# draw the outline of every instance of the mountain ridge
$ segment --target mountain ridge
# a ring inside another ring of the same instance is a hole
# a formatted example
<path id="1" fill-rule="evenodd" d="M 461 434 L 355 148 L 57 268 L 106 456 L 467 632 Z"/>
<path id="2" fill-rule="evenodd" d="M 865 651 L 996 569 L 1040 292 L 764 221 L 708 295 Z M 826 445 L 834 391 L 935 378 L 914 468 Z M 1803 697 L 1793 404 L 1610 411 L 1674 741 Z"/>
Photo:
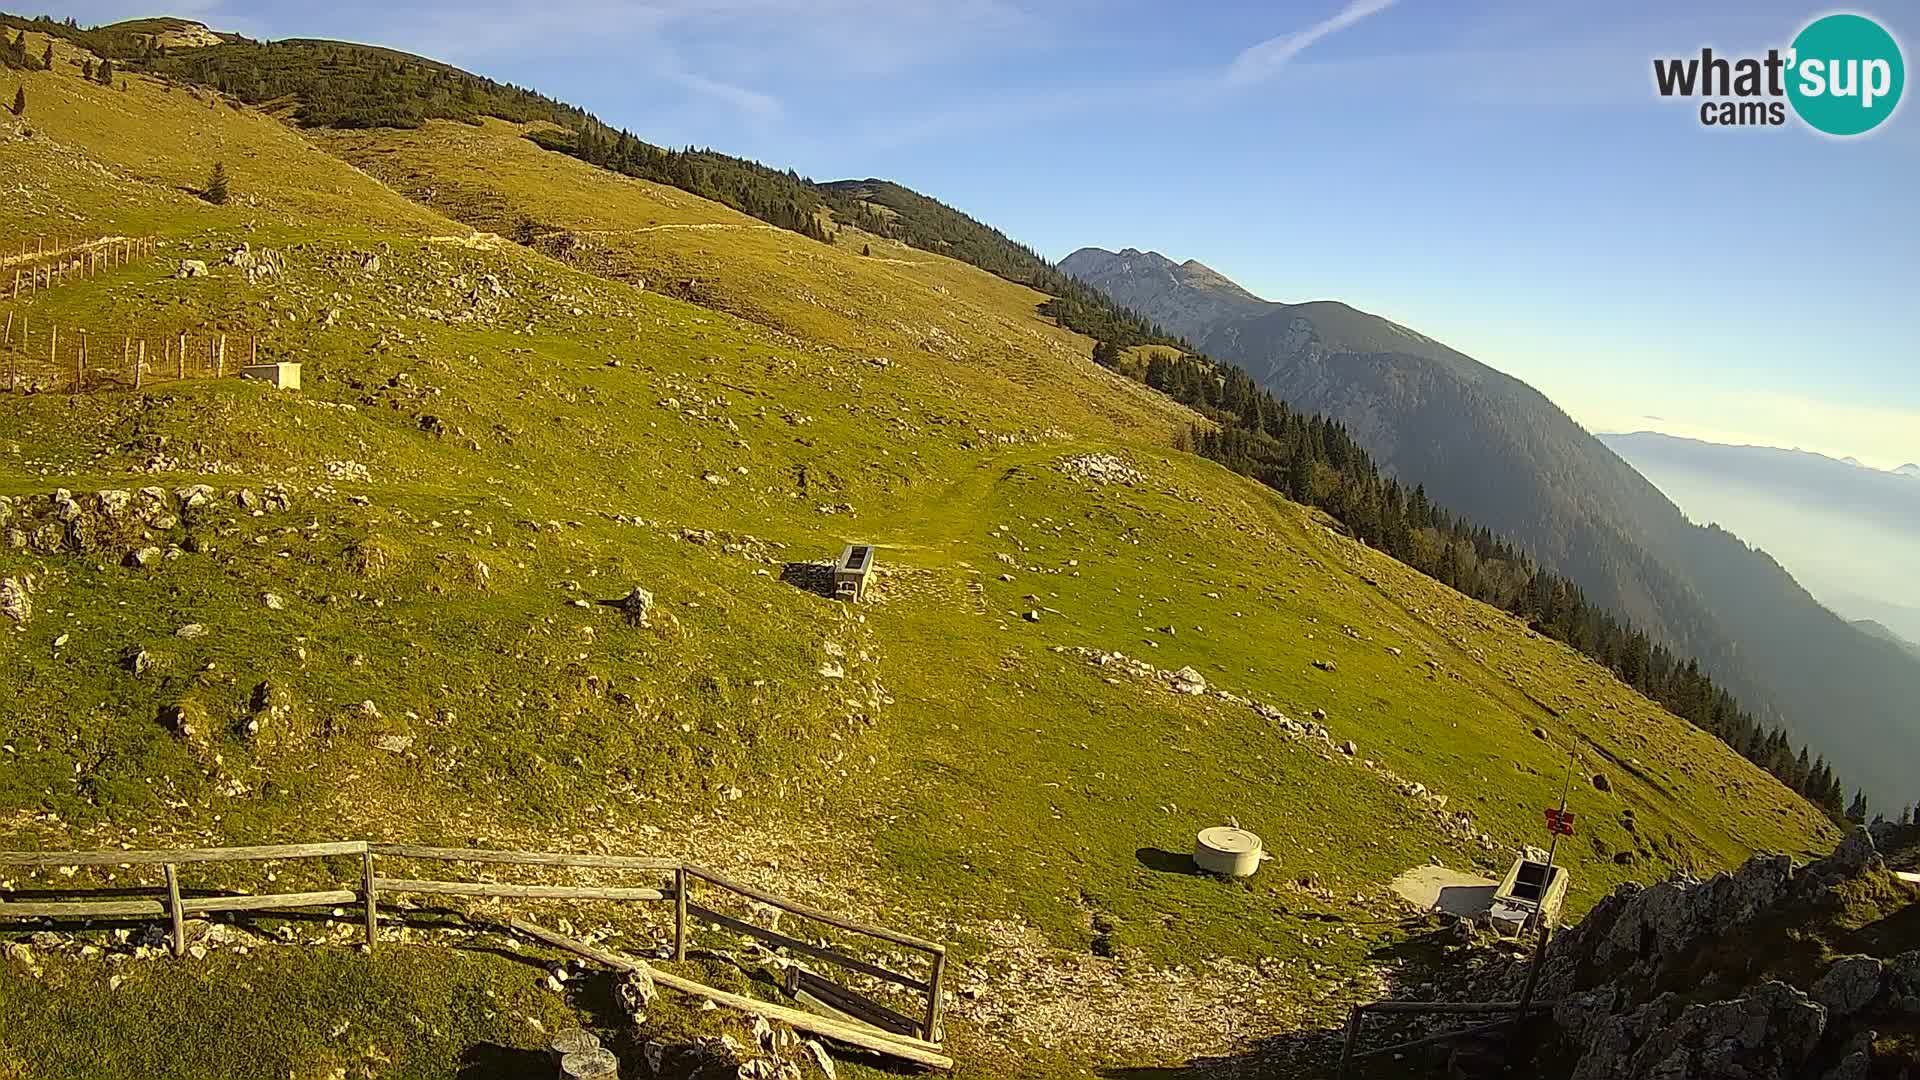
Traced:
<path id="1" fill-rule="evenodd" d="M 1871 474 L 1901 476 L 1920 475 L 1920 464 L 1906 464 L 1885 470 L 1865 463 L 1851 455 L 1838 457 L 1796 446 L 1786 447 L 1764 443 L 1731 443 L 1651 429 L 1636 429 L 1629 431 L 1596 431 L 1593 436 L 1603 441 L 1620 440 L 1664 440 L 1696 448 L 1741 451 L 1759 454 L 1784 455 L 1841 465 Z"/>

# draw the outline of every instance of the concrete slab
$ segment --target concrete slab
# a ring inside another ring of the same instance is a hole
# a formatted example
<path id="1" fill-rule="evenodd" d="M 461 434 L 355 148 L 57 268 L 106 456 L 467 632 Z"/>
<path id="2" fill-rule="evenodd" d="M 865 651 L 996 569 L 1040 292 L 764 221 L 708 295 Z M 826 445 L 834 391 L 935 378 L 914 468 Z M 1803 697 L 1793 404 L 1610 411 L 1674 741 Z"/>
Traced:
<path id="1" fill-rule="evenodd" d="M 1395 878 L 1389 885 L 1395 892 L 1423 910 L 1443 912 L 1464 918 L 1474 919 L 1486 916 L 1498 885 L 1496 881 L 1438 866 L 1427 865 L 1411 869 Z"/>

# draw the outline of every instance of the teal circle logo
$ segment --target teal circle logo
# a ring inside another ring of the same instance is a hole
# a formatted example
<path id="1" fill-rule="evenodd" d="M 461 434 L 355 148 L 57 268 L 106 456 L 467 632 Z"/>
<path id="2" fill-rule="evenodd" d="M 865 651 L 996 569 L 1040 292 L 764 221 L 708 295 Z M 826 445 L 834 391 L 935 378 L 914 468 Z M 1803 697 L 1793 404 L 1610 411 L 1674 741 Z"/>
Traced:
<path id="1" fill-rule="evenodd" d="M 1834 136 L 1852 136 L 1871 131 L 1894 112 L 1904 87 L 1904 64 L 1900 47 L 1891 34 L 1872 19 L 1853 14 L 1833 14 L 1818 19 L 1802 29 L 1791 45 L 1787 93 L 1793 108 L 1803 121 L 1817 130 Z"/>

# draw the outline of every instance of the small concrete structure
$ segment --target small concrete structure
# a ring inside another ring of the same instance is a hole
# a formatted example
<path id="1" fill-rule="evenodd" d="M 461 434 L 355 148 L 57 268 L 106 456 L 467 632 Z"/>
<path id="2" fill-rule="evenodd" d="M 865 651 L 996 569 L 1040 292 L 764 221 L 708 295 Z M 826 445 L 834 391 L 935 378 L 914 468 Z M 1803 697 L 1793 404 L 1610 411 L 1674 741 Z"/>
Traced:
<path id="1" fill-rule="evenodd" d="M 833 565 L 833 581 L 835 598 L 857 603 L 863 599 L 868 580 L 873 564 L 873 549 L 871 545 L 857 544 L 847 546 Z"/>
<path id="2" fill-rule="evenodd" d="M 1547 864 L 1545 853 L 1529 849 L 1518 856 L 1494 893 L 1489 912 L 1489 921 L 1496 931 L 1507 937 L 1515 937 L 1543 922 L 1550 927 L 1556 923 L 1567 894 L 1570 879 L 1565 866 Z"/>
<path id="3" fill-rule="evenodd" d="M 1255 873 L 1261 860 L 1263 845 L 1259 837 L 1252 832 L 1229 826 L 1216 826 L 1201 831 L 1197 836 L 1193 856 L 1196 866 L 1203 871 L 1234 877 L 1248 877 Z"/>
<path id="4" fill-rule="evenodd" d="M 301 362 L 294 361 L 242 366 L 239 373 L 241 377 L 266 382 L 279 389 L 292 390 L 301 390 Z"/>

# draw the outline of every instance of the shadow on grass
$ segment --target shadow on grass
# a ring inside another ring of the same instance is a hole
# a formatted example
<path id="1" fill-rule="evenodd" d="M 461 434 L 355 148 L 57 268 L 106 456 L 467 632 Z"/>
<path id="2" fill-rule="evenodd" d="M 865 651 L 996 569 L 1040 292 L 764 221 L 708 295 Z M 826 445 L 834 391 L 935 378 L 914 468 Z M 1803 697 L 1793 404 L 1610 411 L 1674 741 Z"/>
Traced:
<path id="1" fill-rule="evenodd" d="M 1145 868 L 1156 872 L 1195 876 L 1201 873 L 1189 854 L 1177 853 L 1154 847 L 1143 847 L 1136 850 L 1136 859 Z"/>
<path id="2" fill-rule="evenodd" d="M 556 1070 L 551 1055 L 547 1052 L 509 1047 L 491 1043 L 481 1043 L 470 1047 L 463 1053 L 455 1076 L 460 1080 L 520 1080 L 524 1078 L 550 1075 Z"/>
<path id="3" fill-rule="evenodd" d="M 781 581 L 804 592 L 810 593 L 829 599 L 834 598 L 833 568 L 831 563 L 821 562 L 790 562 L 783 565 L 780 575 Z"/>
<path id="4" fill-rule="evenodd" d="M 1862 951 L 1888 956 L 1920 948 L 1920 890 L 1914 890 L 1910 895 L 1910 901 L 1889 915 L 1865 925 L 1847 936 L 1847 946 Z"/>
<path id="5" fill-rule="evenodd" d="M 1476 919 L 1485 915 L 1491 909 L 1498 885 L 1450 885 L 1442 887 L 1434 906 L 1437 910 L 1463 918 Z"/>

